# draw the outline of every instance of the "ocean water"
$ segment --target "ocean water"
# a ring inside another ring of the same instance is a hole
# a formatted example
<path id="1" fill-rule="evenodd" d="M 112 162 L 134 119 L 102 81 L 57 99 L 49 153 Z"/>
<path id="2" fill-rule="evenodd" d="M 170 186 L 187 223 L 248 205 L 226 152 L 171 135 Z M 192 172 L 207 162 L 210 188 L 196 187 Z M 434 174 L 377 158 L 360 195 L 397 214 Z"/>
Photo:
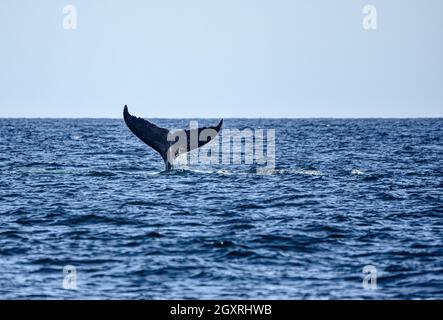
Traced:
<path id="1" fill-rule="evenodd" d="M 274 174 L 259 175 L 254 165 L 191 165 L 166 173 L 160 156 L 133 136 L 122 121 L 117 119 L 0 119 L 0 299 L 364 299 L 443 299 L 443 119 L 343 119 L 261 119 L 225 119 L 224 128 L 274 128 L 276 132 L 276 168 Z M 77 290 L 63 289 L 63 268 L 69 264 L 75 267 Z M 363 268 L 369 264 L 376 268 L 377 288 L 365 288 Z M 188 120 L 154 120 L 161 126 L 175 128 L 188 127 Z M 217 121 L 205 119 L 200 124 L 212 124 Z"/>

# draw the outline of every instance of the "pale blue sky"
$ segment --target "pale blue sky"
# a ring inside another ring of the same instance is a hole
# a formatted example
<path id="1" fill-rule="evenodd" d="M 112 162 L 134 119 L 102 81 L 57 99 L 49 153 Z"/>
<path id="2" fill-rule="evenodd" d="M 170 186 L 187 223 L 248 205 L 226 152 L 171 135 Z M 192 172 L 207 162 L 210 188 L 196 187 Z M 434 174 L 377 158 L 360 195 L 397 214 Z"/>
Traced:
<path id="1" fill-rule="evenodd" d="M 147 0 L 143 1 L 79 0 L 0 0 L 0 117 L 121 117 L 122 107 L 126 103 L 134 114 L 149 117 L 443 117 L 443 0 L 303 0 Z M 378 30 L 369 32 L 362 29 L 363 7 L 367 4 L 375 5 L 378 12 Z M 78 13 L 78 30 L 64 31 L 62 8 L 68 4 L 76 5 Z"/>

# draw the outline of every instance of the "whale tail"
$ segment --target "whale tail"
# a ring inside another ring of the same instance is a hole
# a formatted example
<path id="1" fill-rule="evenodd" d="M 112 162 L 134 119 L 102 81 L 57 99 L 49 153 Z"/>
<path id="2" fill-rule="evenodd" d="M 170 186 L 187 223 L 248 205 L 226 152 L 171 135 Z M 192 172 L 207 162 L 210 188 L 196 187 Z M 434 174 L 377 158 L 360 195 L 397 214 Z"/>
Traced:
<path id="1" fill-rule="evenodd" d="M 125 105 L 123 111 L 123 117 L 126 124 L 131 131 L 136 136 L 146 144 L 158 152 L 164 161 L 166 170 L 171 169 L 173 164 L 171 159 L 168 159 L 168 153 L 170 153 L 171 146 L 176 142 L 168 139 L 170 132 L 168 129 L 159 127 L 145 119 L 133 116 L 129 113 L 127 105 Z M 209 127 L 204 127 L 196 129 L 186 130 L 182 130 L 186 135 L 186 148 L 177 149 L 181 151 L 174 154 L 174 159 L 179 156 L 179 155 L 200 147 L 212 141 L 219 132 L 223 123 L 223 118 L 217 126 Z M 205 141 L 201 141 L 198 138 L 198 143 L 192 144 L 190 139 L 192 130 L 197 130 L 197 137 L 199 137 L 201 132 L 207 129 L 213 129 L 208 131 L 207 137 Z"/>

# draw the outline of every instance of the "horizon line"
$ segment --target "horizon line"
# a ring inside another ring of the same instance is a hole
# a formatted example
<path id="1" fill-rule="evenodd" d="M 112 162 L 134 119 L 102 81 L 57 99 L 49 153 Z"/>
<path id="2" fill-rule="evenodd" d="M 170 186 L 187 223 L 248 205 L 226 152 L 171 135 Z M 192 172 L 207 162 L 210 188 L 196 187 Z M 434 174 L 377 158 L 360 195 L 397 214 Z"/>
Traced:
<path id="1" fill-rule="evenodd" d="M 441 116 L 388 116 L 389 117 L 381 116 L 374 116 L 352 117 L 339 117 L 324 116 L 302 117 L 236 117 L 225 117 L 221 116 L 217 117 L 145 117 L 141 116 L 142 118 L 147 119 L 169 119 L 173 120 L 180 119 L 256 119 L 311 119 L 442 119 L 443 115 Z M 93 119 L 116 120 L 120 119 L 123 120 L 123 117 L 92 117 L 88 116 L 84 117 L 59 117 L 55 116 L 31 117 L 22 116 L 4 117 L 0 116 L 0 119 L 36 119 L 34 120 L 43 119 L 55 119 L 53 120 L 61 119 Z"/>

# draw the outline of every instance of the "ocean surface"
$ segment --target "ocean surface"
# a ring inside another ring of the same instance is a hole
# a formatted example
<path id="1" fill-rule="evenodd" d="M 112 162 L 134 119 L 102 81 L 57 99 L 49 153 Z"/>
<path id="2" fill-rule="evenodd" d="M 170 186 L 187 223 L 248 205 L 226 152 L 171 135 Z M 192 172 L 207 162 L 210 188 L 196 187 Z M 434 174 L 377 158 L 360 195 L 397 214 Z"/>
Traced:
<path id="1" fill-rule="evenodd" d="M 159 155 L 136 138 L 120 119 L 0 119 L 0 299 L 358 299 L 443 299 L 443 119 L 293 119 L 225 119 L 224 128 L 274 128 L 276 135 L 276 166 L 273 174 L 258 174 L 256 164 L 236 164 L 188 165 L 166 173 Z M 63 268 L 68 265 L 75 266 L 76 289 L 65 289 Z M 187 128 L 190 120 L 155 119 L 155 124 L 170 128 Z M 363 268 L 371 264 L 376 270 L 376 288 L 365 286 Z M 216 124 L 216 118 L 198 121 L 203 125 Z"/>

